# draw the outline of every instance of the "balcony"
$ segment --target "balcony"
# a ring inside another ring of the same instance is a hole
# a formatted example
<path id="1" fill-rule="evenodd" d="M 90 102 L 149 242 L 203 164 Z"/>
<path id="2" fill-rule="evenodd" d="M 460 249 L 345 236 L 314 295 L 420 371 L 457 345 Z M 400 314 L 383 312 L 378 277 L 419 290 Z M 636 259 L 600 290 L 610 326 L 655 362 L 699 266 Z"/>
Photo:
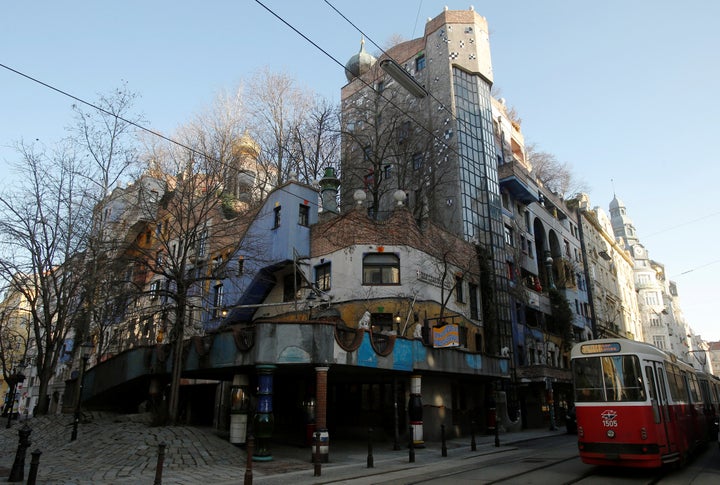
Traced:
<path id="1" fill-rule="evenodd" d="M 537 185 L 534 180 L 524 167 L 519 162 L 514 161 L 502 164 L 498 168 L 498 177 L 500 186 L 508 191 L 514 199 L 526 205 L 538 201 L 538 190 Z"/>

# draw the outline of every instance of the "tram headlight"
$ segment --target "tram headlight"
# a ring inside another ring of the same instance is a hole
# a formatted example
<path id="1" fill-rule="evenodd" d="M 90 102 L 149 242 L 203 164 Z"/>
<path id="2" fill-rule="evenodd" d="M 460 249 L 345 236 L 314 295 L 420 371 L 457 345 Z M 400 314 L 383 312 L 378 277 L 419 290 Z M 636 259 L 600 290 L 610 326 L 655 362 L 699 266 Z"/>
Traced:
<path id="1" fill-rule="evenodd" d="M 609 438 L 613 439 L 615 436 L 615 431 L 613 430 L 608 430 L 607 433 L 608 438 Z"/>

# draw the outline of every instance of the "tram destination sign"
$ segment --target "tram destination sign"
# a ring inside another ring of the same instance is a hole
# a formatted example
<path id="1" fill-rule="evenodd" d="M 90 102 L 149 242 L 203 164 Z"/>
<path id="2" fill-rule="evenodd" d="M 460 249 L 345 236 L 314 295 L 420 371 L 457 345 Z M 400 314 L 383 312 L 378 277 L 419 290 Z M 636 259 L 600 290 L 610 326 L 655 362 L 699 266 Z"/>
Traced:
<path id="1" fill-rule="evenodd" d="M 621 347 L 620 343 L 616 342 L 605 342 L 607 343 L 602 343 L 582 344 L 580 349 L 582 354 L 614 353 L 621 352 Z"/>

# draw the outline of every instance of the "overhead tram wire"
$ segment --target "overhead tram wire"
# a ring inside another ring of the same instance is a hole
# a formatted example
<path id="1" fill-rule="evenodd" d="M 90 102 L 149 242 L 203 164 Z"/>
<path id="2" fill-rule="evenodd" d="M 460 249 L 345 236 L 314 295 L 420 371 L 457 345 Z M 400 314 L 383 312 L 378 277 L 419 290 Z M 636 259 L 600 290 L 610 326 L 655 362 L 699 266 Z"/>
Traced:
<path id="1" fill-rule="evenodd" d="M 392 100 L 386 97 L 373 86 L 362 78 L 360 75 L 355 78 L 360 80 L 364 85 L 372 90 L 391 105 L 404 115 L 416 125 L 431 136 L 436 142 L 442 145 L 460 158 L 467 158 L 459 152 L 452 146 L 448 144 L 436 134 L 429 129 Z M 254 1 L 261 6 L 288 27 L 295 32 L 337 64 L 345 71 L 345 65 L 338 60 L 296 28 L 275 12 L 264 4 L 259 0 Z M 448 109 L 441 103 L 442 108 L 446 110 Z M 358 28 L 353 25 L 358 31 L 362 32 Z M 454 119 L 458 122 L 462 122 L 456 118 Z M 370 41 L 376 46 L 375 42 Z M 327 4 L 333 8 L 331 4 Z"/>
<path id="2" fill-rule="evenodd" d="M 122 121 L 143 131 L 189 151 L 192 155 L 197 155 L 214 162 L 225 168 L 231 167 L 225 162 L 171 138 L 131 120 L 129 120 L 81 98 L 31 76 L 4 64 L 0 62 L 0 67 L 49 89 L 98 111 Z M 286 190 L 280 186 L 275 189 L 281 191 L 299 199 L 304 200 L 303 198 Z"/>
<path id="3" fill-rule="evenodd" d="M 328 0 L 324 0 L 324 2 L 361 34 L 371 42 L 375 47 L 379 49 L 382 54 L 389 59 L 391 59 L 397 63 L 397 60 L 392 57 L 379 45 L 369 36 L 345 15 L 341 12 Z M 427 95 L 439 104 L 440 107 L 459 125 L 467 122 L 458 118 L 447 106 L 435 97 L 430 91 L 426 89 Z M 451 147 L 445 144 L 446 147 L 451 149 L 457 155 L 462 158 L 463 156 Z M 419 16 L 419 9 L 418 14 Z"/>

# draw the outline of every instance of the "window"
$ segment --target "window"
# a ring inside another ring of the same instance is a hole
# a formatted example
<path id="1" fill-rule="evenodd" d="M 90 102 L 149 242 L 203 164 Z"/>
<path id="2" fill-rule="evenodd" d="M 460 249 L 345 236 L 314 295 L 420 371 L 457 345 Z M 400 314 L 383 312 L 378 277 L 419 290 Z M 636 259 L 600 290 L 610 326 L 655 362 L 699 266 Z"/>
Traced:
<path id="1" fill-rule="evenodd" d="M 400 268 L 399 257 L 393 254 L 377 253 L 364 255 L 363 262 L 363 279 L 362 283 L 365 285 L 385 285 L 400 284 Z"/>
<path id="2" fill-rule="evenodd" d="M 213 318 L 217 318 L 222 315 L 222 311 L 224 304 L 224 289 L 223 284 L 218 284 L 214 286 L 213 299 L 213 308 L 212 312 Z"/>
<path id="3" fill-rule="evenodd" d="M 479 320 L 479 301 L 478 285 L 470 283 L 469 286 L 469 295 L 470 311 L 470 315 L 471 319 Z"/>
<path id="4" fill-rule="evenodd" d="M 206 230 L 202 230 L 199 236 L 197 244 L 197 257 L 203 257 L 207 254 L 207 249 L 208 231 Z"/>
<path id="5" fill-rule="evenodd" d="M 402 143 L 407 140 L 410 134 L 410 122 L 408 121 L 403 121 L 398 129 L 398 143 Z"/>
<path id="6" fill-rule="evenodd" d="M 463 291 L 463 280 L 462 276 L 455 276 L 455 287 L 456 301 L 460 303 L 464 303 L 465 299 Z"/>
<path id="7" fill-rule="evenodd" d="M 505 225 L 504 228 L 504 232 L 505 244 L 509 246 L 514 247 L 514 238 L 513 229 L 509 225 Z"/>
<path id="8" fill-rule="evenodd" d="M 279 227 L 281 220 L 281 206 L 277 205 L 273 210 L 274 210 L 274 217 L 273 228 L 275 228 Z"/>
<path id="9" fill-rule="evenodd" d="M 415 60 L 415 63 L 416 71 L 420 71 L 424 69 L 426 66 L 426 59 L 424 53 L 419 53 L 421 54 L 418 54 Z"/>
<path id="10" fill-rule="evenodd" d="M 237 271 L 237 275 L 240 276 L 244 274 L 244 256 L 239 256 L 238 261 Z"/>
<path id="11" fill-rule="evenodd" d="M 161 283 L 158 279 L 151 284 L 150 289 L 150 298 L 153 302 L 159 298 Z"/>
<path id="12" fill-rule="evenodd" d="M 372 148 L 370 145 L 366 145 L 368 146 L 363 147 L 363 159 L 364 161 L 368 161 L 372 159 Z"/>
<path id="13" fill-rule="evenodd" d="M 665 345 L 665 341 L 664 336 L 660 335 L 656 335 L 654 336 L 653 337 L 653 345 L 658 348 L 662 350 L 664 350 L 666 346 Z"/>
<path id="14" fill-rule="evenodd" d="M 575 400 L 579 402 L 618 401 L 644 401 L 646 398 L 642 372 L 638 357 L 633 355 L 622 355 L 618 356 L 611 356 L 580 358 L 573 360 L 573 376 L 575 387 Z"/>
<path id="15" fill-rule="evenodd" d="M 412 155 L 412 162 L 413 170 L 418 170 L 422 168 L 423 164 L 423 154 L 419 152 Z"/>
<path id="16" fill-rule="evenodd" d="M 331 263 L 325 263 L 315 267 L 315 284 L 316 288 L 322 291 L 327 291 L 331 289 Z"/>
<path id="17" fill-rule="evenodd" d="M 385 179 L 387 179 L 391 178 L 392 174 L 392 165 L 388 164 L 383 167 L 383 175 Z"/>
<path id="18" fill-rule="evenodd" d="M 380 94 L 384 91 L 385 87 L 385 81 L 383 80 L 376 82 L 376 90 L 378 94 Z"/>
<path id="19" fill-rule="evenodd" d="M 301 226 L 305 226 L 305 227 L 309 226 L 309 206 L 308 206 L 304 204 L 300 204 L 299 207 L 299 213 L 298 224 Z"/>

